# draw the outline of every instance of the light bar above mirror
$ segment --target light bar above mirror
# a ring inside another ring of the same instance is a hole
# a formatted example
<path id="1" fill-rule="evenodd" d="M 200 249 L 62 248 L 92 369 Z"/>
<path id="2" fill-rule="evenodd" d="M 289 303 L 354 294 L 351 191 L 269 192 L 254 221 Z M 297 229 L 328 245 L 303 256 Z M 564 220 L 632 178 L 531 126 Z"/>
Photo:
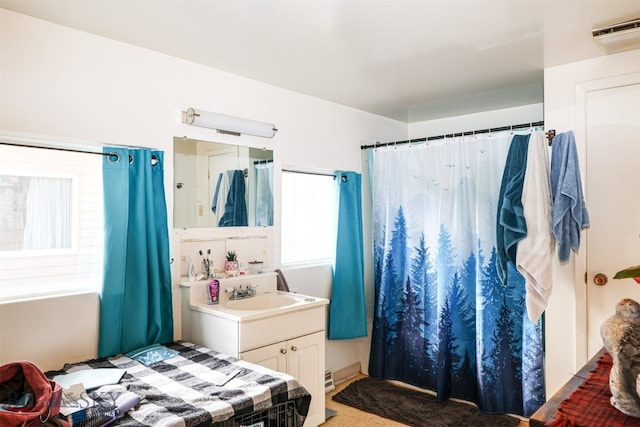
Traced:
<path id="1" fill-rule="evenodd" d="M 189 108 L 182 112 L 182 122 L 190 125 L 218 130 L 219 133 L 230 134 L 239 136 L 243 134 L 268 138 L 272 138 L 278 130 L 274 124 L 247 119 L 227 115 L 218 113 Z"/>

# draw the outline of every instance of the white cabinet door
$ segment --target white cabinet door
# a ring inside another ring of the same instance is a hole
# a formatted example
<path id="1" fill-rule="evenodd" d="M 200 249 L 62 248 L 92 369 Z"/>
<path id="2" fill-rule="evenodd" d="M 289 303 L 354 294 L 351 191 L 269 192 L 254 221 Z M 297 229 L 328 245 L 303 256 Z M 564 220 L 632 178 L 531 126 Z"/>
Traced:
<path id="1" fill-rule="evenodd" d="M 296 378 L 300 383 L 312 396 L 309 412 L 305 421 L 305 426 L 317 426 L 325 421 L 324 378 L 325 348 L 324 331 L 311 334 L 241 353 L 240 358 L 246 361 L 264 366 L 273 370 L 286 373 Z"/>
<path id="2" fill-rule="evenodd" d="M 325 355 L 324 352 L 324 332 L 319 332 L 287 341 L 288 351 L 287 372 L 299 380 L 302 385 L 312 394 L 312 399 L 311 404 L 305 425 L 319 425 L 325 421 L 324 378 Z"/>
<path id="3" fill-rule="evenodd" d="M 244 352 L 240 354 L 240 358 L 243 360 L 260 365 L 279 372 L 287 372 L 287 342 L 283 342 L 270 345 L 249 351 Z"/>

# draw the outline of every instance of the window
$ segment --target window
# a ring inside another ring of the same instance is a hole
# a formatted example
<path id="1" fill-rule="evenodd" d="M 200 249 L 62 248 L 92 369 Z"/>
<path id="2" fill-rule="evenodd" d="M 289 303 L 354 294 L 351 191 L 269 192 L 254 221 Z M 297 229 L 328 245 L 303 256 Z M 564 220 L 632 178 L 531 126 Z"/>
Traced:
<path id="1" fill-rule="evenodd" d="M 99 290 L 102 280 L 103 246 L 102 155 L 34 148 L 0 145 L 0 242 L 0 301 L 32 296 L 57 294 L 82 290 Z"/>
<path id="2" fill-rule="evenodd" d="M 282 171 L 282 227 L 281 260 L 282 264 L 332 262 L 335 254 L 336 238 L 336 200 L 333 176 L 289 171 Z"/>
<path id="3" fill-rule="evenodd" d="M 0 175 L 0 251 L 4 252 L 37 250 L 72 249 L 72 219 L 74 212 L 72 202 L 74 198 L 73 190 L 74 178 L 10 175 Z"/>

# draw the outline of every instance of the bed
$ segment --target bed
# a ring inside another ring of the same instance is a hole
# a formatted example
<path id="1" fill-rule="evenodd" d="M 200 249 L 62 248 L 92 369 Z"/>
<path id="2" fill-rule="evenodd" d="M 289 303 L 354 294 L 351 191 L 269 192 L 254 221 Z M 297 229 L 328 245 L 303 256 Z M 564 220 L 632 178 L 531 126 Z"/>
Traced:
<path id="1" fill-rule="evenodd" d="M 530 427 L 563 426 L 603 427 L 640 426 L 640 420 L 624 414 L 613 406 L 610 401 L 612 395 L 610 388 L 609 377 L 613 362 L 611 355 L 603 348 L 595 354 L 581 370 L 572 376 L 570 380 L 530 417 L 529 423 Z"/>
<path id="2" fill-rule="evenodd" d="M 140 399 L 140 403 L 109 425 L 117 426 L 213 426 L 218 427 L 265 426 L 302 427 L 312 397 L 296 379 L 289 375 L 238 359 L 186 341 L 177 341 L 163 345 L 176 353 L 175 357 L 147 365 L 124 355 L 64 365 L 63 370 L 46 372 L 49 378 L 85 369 L 118 368 L 127 370 L 118 383 L 121 389 L 134 394 Z M 94 396 L 100 397 L 102 388 L 93 390 Z"/>

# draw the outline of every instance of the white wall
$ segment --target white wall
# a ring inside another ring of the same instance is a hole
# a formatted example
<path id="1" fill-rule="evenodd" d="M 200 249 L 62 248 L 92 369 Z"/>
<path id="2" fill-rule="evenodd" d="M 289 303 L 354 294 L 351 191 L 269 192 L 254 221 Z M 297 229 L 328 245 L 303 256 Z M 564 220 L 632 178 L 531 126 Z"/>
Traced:
<path id="1" fill-rule="evenodd" d="M 488 111 L 421 122 L 413 123 L 409 125 L 409 138 L 413 139 L 418 138 L 485 129 L 543 121 L 543 104 L 532 104 L 517 107 Z"/>
<path id="2" fill-rule="evenodd" d="M 587 360 L 586 327 L 585 321 L 587 310 L 583 276 L 586 269 L 586 254 L 582 249 L 577 255 L 572 257 L 569 263 L 561 266 L 557 261 L 554 270 L 554 287 L 546 314 L 546 364 L 547 394 L 550 395 L 561 387 Z M 584 130 L 584 118 L 575 100 L 580 86 L 585 83 L 616 76 L 622 76 L 640 72 L 640 50 L 633 51 L 545 69 L 544 74 L 545 85 L 544 108 L 545 122 L 547 129 L 556 129 L 558 133 L 573 130 L 578 148 L 579 164 L 585 165 L 586 142 Z M 584 182 L 587 171 L 583 169 L 582 178 Z"/>
<path id="3" fill-rule="evenodd" d="M 11 361 L 22 360 L 30 360 L 38 365 L 42 370 L 60 369 L 65 362 L 84 360 L 96 356 L 99 300 L 97 293 L 83 293 L 52 298 L 41 298 L 11 303 L 0 303 L 0 365 Z"/>
<path id="4" fill-rule="evenodd" d="M 277 171 L 284 165 L 327 170 L 360 170 L 360 145 L 379 140 L 403 139 L 408 135 L 406 124 L 265 84 L 151 51 L 85 33 L 0 9 L 0 65 L 0 130 L 80 140 L 87 146 L 108 144 L 154 147 L 165 151 L 165 183 L 170 221 L 172 218 L 172 147 L 174 136 L 260 147 L 274 150 L 274 163 Z M 13 316 L 16 306 L 0 304 L 0 364 L 17 357 L 30 359 L 47 369 L 58 368 L 61 360 L 48 358 L 51 342 L 42 338 L 52 336 L 51 330 L 40 328 L 60 308 L 58 300 L 20 303 L 21 317 Z M 273 139 L 226 136 L 180 123 L 180 111 L 191 107 L 274 123 L 280 129 Z M 97 306 L 89 314 L 81 302 L 65 300 L 64 312 L 82 316 L 72 333 L 56 326 L 55 333 L 65 345 L 70 359 L 95 355 L 97 339 Z M 359 342 L 343 342 L 344 366 L 359 360 L 362 351 Z M 271 247 L 275 265 L 279 264 L 280 232 L 275 225 Z M 280 207 L 280 173 L 275 173 L 276 206 Z M 17 328 L 29 332 L 19 335 L 9 332 Z M 172 257 L 177 258 L 176 243 L 172 242 Z M 276 224 L 280 221 L 280 212 L 277 208 L 275 218 Z M 176 284 L 178 272 L 172 271 Z M 77 338 L 69 341 L 69 333 Z M 330 286 L 325 283 L 321 292 Z"/>

